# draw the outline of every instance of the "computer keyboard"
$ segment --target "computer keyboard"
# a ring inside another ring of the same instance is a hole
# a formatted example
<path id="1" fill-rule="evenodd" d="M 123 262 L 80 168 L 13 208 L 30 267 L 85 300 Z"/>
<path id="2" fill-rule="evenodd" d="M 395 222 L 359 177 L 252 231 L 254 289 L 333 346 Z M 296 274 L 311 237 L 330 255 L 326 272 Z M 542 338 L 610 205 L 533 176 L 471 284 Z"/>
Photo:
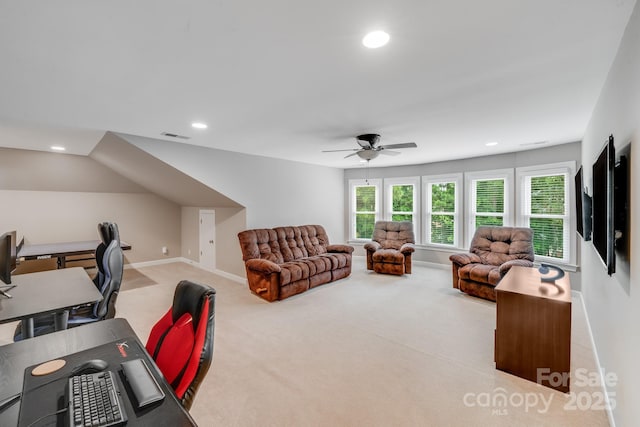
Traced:
<path id="1" fill-rule="evenodd" d="M 120 426 L 126 423 L 127 417 L 120 397 L 120 391 L 113 371 L 105 371 L 96 373 L 73 376 L 69 378 L 67 392 L 69 427 L 87 426 L 96 427 Z"/>

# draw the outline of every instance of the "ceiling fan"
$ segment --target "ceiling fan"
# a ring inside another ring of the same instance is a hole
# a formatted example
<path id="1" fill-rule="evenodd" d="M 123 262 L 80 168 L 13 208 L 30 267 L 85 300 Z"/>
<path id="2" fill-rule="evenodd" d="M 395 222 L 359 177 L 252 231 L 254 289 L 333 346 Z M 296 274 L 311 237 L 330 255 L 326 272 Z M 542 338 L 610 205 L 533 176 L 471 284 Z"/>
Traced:
<path id="1" fill-rule="evenodd" d="M 387 145 L 379 145 L 381 137 L 379 134 L 363 134 L 357 136 L 356 140 L 360 147 L 360 148 L 336 150 L 326 150 L 322 152 L 326 152 L 354 151 L 354 152 L 344 157 L 347 158 L 356 155 L 363 159 L 368 161 L 376 158 L 379 154 L 390 155 L 397 155 L 401 153 L 389 149 L 417 148 L 417 144 L 413 142 Z"/>

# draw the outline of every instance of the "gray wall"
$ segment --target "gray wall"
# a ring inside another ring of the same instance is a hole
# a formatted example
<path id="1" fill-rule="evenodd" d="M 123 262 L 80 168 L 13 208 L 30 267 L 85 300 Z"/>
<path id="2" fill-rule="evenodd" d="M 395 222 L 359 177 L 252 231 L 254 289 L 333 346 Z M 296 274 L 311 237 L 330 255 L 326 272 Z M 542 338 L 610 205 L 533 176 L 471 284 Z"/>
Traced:
<path id="1" fill-rule="evenodd" d="M 114 221 L 118 224 L 122 238 L 134 247 L 124 254 L 129 263 L 156 260 L 162 258 L 161 248 L 166 245 L 169 249 L 169 256 L 179 256 L 181 251 L 180 232 L 180 206 L 148 192 L 136 184 L 122 177 L 88 157 L 14 149 L 1 149 L 0 154 L 0 198 L 3 202 L 3 208 L 0 214 L 0 230 L 16 229 L 20 238 L 24 236 L 25 242 L 34 244 L 61 241 L 98 240 L 97 223 L 105 221 Z"/>
<path id="2" fill-rule="evenodd" d="M 232 208 L 188 207 L 182 207 L 182 256 L 195 262 L 199 262 L 199 215 L 201 209 L 215 210 L 216 232 L 216 269 L 240 276 L 245 276 L 245 269 L 237 239 L 237 230 L 246 230 L 246 214 L 244 209 Z"/>
<path id="3" fill-rule="evenodd" d="M 582 242 L 583 295 L 600 363 L 604 371 L 617 374 L 618 383 L 608 389 L 615 393 L 616 406 L 613 412 L 616 425 L 623 427 L 637 425 L 640 418 L 640 365 L 637 360 L 640 353 L 640 293 L 638 271 L 640 252 L 636 247 L 640 239 L 640 229 L 637 225 L 640 215 L 638 208 L 640 192 L 639 180 L 640 160 L 637 150 L 640 138 L 640 4 L 638 2 L 630 19 L 618 52 L 585 133 L 583 141 L 582 158 L 585 185 L 592 189 L 592 178 L 591 167 L 610 134 L 614 134 L 616 151 L 631 142 L 631 187 L 630 192 L 631 222 L 631 260 L 629 273 L 623 272 L 608 276 L 591 242 Z"/>
<path id="4" fill-rule="evenodd" d="M 265 157 L 250 155 L 183 144 L 126 135 L 128 141 L 168 164 L 184 172 L 243 206 L 245 210 L 221 211 L 219 207 L 213 206 L 216 211 L 217 259 L 218 269 L 227 266 L 235 274 L 244 275 L 244 268 L 237 262 L 242 259 L 236 233 L 248 228 L 269 228 L 285 225 L 320 224 L 324 226 L 332 243 L 345 242 L 343 170 Z"/>

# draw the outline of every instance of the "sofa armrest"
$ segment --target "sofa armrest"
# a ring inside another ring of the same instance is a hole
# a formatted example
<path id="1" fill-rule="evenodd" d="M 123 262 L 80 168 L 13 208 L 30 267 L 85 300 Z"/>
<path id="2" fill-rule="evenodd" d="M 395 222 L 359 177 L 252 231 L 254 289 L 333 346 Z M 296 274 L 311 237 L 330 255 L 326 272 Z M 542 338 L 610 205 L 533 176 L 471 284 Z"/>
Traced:
<path id="1" fill-rule="evenodd" d="M 406 243 L 402 245 L 399 250 L 400 252 L 406 255 L 407 254 L 413 253 L 415 251 L 415 247 L 414 244 L 410 243 Z"/>
<path id="2" fill-rule="evenodd" d="M 246 268 L 260 273 L 268 274 L 273 273 L 277 273 L 281 272 L 281 267 L 277 264 L 271 261 L 263 259 L 259 259 L 250 259 L 246 261 Z"/>
<path id="3" fill-rule="evenodd" d="M 374 252 L 380 249 L 381 249 L 381 244 L 375 241 L 372 241 L 370 242 L 365 243 L 364 248 L 365 250 L 370 252 Z"/>
<path id="4" fill-rule="evenodd" d="M 336 253 L 347 253 L 351 254 L 354 250 L 355 249 L 351 246 L 342 244 L 331 244 L 326 246 L 327 252 Z"/>
<path id="5" fill-rule="evenodd" d="M 482 262 L 479 256 L 473 253 L 458 253 L 450 256 L 449 259 L 454 263 L 460 266 L 466 265 L 472 263 L 480 263 Z"/>
<path id="6" fill-rule="evenodd" d="M 530 260 L 518 259 L 514 259 L 516 260 L 511 260 L 504 263 L 500 265 L 499 269 L 501 276 L 503 276 L 509 271 L 511 267 L 516 266 L 533 267 L 533 262 L 529 261 Z"/>

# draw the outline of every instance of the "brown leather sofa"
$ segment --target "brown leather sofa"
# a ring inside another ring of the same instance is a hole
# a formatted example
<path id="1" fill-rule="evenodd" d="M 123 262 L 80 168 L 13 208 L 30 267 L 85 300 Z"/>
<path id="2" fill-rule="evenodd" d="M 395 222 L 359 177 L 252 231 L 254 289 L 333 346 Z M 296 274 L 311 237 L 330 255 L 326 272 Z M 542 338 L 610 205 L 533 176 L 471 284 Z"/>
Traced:
<path id="1" fill-rule="evenodd" d="M 392 274 L 398 275 L 407 274 L 411 274 L 411 262 L 412 254 L 415 250 L 414 245 L 415 241 L 413 229 L 413 224 L 410 222 L 386 221 L 377 221 L 374 226 L 374 230 L 371 242 L 367 242 L 364 246 L 367 256 L 367 270 L 373 270 L 377 273 Z"/>
<path id="2" fill-rule="evenodd" d="M 267 301 L 280 300 L 303 292 L 309 289 L 350 275 L 351 271 L 353 246 L 344 245 L 331 245 L 323 227 L 319 225 L 304 225 L 279 227 L 272 229 L 254 229 L 243 231 L 238 234 L 250 290 Z"/>
<path id="3" fill-rule="evenodd" d="M 477 229 L 471 242 L 469 253 L 462 253 L 451 255 L 450 259 L 452 263 L 453 287 L 465 293 L 493 301 L 496 301 L 495 287 L 512 266 L 516 265 L 529 267 L 533 266 L 534 257 L 533 244 L 533 230 L 529 228 L 486 226 L 482 226 Z"/>

